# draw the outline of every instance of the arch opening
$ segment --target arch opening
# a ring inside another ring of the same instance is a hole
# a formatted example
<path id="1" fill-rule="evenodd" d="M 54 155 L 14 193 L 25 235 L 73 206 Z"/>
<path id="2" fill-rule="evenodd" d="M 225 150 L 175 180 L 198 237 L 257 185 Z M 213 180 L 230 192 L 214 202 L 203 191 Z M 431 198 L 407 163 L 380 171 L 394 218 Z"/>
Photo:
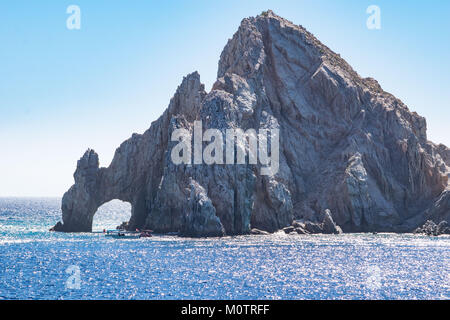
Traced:
<path id="1" fill-rule="evenodd" d="M 99 207 L 94 216 L 93 220 L 92 231 L 100 231 L 104 229 L 108 230 L 115 229 L 124 222 L 130 221 L 132 209 L 132 207 L 130 203 L 115 199 L 108 202 Z"/>

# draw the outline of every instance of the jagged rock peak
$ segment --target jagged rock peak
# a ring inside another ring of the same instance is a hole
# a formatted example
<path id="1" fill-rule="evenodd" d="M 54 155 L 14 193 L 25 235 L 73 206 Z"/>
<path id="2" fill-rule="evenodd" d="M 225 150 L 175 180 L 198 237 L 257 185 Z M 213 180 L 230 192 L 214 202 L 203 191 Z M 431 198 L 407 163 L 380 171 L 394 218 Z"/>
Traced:
<path id="1" fill-rule="evenodd" d="M 190 74 L 189 74 L 183 78 L 182 83 L 178 87 L 174 96 L 171 100 L 168 110 L 170 114 L 183 114 L 188 120 L 192 121 L 197 115 L 199 111 L 202 101 L 206 95 L 205 86 L 201 82 L 199 73 L 196 71 Z"/>
<path id="2" fill-rule="evenodd" d="M 84 154 L 80 160 L 78 160 L 77 167 L 82 169 L 84 168 L 95 167 L 99 168 L 99 158 L 97 153 L 92 149 L 88 149 Z"/>
<path id="3" fill-rule="evenodd" d="M 306 46 L 313 50 L 310 52 L 315 56 L 323 60 L 327 60 L 337 66 L 339 66 L 353 77 L 359 79 L 360 77 L 347 62 L 321 42 L 311 33 L 302 26 L 294 24 L 290 21 L 275 14 L 272 10 L 268 10 L 255 17 L 244 18 L 238 30 L 233 37 L 228 42 L 222 53 L 219 64 L 218 77 L 222 77 L 227 72 L 235 72 L 236 70 L 228 62 L 235 57 L 240 56 L 242 60 L 253 60 L 260 57 L 251 55 L 256 53 L 257 48 L 266 46 L 267 51 L 270 51 L 271 39 L 281 32 L 297 37 L 294 39 L 287 39 L 293 41 L 293 44 L 300 46 Z M 376 87 L 377 82 L 373 79 L 368 78 L 367 81 Z"/>
<path id="4" fill-rule="evenodd" d="M 272 10 L 268 10 L 255 17 L 244 18 L 241 23 L 239 29 L 229 41 L 222 52 L 219 62 L 218 73 L 219 80 L 227 74 L 236 74 L 243 77 L 253 77 L 261 69 L 264 64 L 270 69 L 277 68 L 273 55 L 280 54 L 285 56 L 289 62 L 305 67 L 322 65 L 331 68 L 337 72 L 348 85 L 360 87 L 362 90 L 370 92 L 373 96 L 383 100 L 394 107 L 409 110 L 403 102 L 382 89 L 378 81 L 370 77 L 363 78 L 338 54 L 325 45 L 301 25 L 297 25 L 288 20 L 277 15 Z M 426 141 L 426 120 L 414 113 L 416 123 L 420 127 L 419 132 Z M 300 57 L 292 54 L 292 47 L 302 48 L 304 56 Z M 301 57 L 305 61 L 298 61 Z"/>
<path id="5" fill-rule="evenodd" d="M 97 153 L 92 149 L 88 149 L 84 154 L 78 161 L 76 170 L 74 174 L 74 178 L 76 182 L 80 181 L 88 176 L 92 176 L 96 173 L 99 168 L 99 157 Z"/>

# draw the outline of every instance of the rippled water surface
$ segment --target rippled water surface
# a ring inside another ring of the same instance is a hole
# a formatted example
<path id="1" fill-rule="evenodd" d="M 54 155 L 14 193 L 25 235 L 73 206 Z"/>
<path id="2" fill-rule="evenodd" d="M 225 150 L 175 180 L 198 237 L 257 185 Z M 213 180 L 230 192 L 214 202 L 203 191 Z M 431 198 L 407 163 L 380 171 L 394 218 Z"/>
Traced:
<path id="1" fill-rule="evenodd" d="M 446 236 L 437 238 L 411 235 L 377 234 L 333 235 L 302 236 L 279 233 L 269 236 L 246 236 L 215 239 L 186 239 L 164 236 L 135 240 L 121 240 L 107 239 L 101 234 L 59 234 L 46 231 L 60 219 L 60 199 L 0 199 L 0 299 L 450 299 L 450 238 Z M 113 202 L 101 208 L 94 221 L 94 228 L 98 230 L 114 227 L 130 217 L 129 206 L 119 202 Z M 74 280 L 80 270 L 78 281 Z"/>

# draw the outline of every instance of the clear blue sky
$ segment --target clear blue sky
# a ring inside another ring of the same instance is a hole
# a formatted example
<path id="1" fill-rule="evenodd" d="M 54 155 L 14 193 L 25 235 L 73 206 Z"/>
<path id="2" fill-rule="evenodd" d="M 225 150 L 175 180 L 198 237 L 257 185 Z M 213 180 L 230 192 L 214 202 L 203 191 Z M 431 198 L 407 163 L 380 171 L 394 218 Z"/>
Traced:
<path id="1" fill-rule="evenodd" d="M 243 0 L 211 1 L 148 1 L 103 0 L 41 1 L 1 0 L 0 8 L 0 196 L 60 196 L 71 186 L 76 162 L 89 146 L 100 154 L 101 165 L 108 166 L 116 147 L 134 132 L 143 133 L 164 110 L 184 75 L 197 70 L 209 91 L 216 77 L 217 65 L 221 51 L 244 17 L 254 16 L 267 9 L 305 27 L 327 45 L 346 59 L 360 75 L 375 77 L 384 89 L 401 99 L 414 111 L 427 118 L 430 140 L 450 146 L 449 122 L 450 118 L 450 1 L 369 1 L 359 0 L 285 1 Z M 366 25 L 366 8 L 373 3 L 381 8 L 382 30 L 367 30 Z M 67 30 L 66 25 L 66 9 L 71 3 L 81 7 L 81 30 Z"/>

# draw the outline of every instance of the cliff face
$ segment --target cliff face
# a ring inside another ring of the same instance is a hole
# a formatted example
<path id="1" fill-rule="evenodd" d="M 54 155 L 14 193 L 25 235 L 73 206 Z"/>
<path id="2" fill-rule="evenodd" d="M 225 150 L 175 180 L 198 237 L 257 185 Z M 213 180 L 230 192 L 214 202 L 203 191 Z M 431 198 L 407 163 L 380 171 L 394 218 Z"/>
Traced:
<path id="1" fill-rule="evenodd" d="M 305 30 L 270 12 L 254 18 L 244 19 L 236 34 L 228 42 L 220 58 L 217 80 L 211 92 L 206 93 L 197 72 L 185 77 L 163 115 L 142 135 L 134 135 L 117 149 L 109 168 L 99 168 L 97 153 L 89 149 L 79 161 L 74 175 L 75 183 L 64 196 L 62 204 L 63 222 L 56 225 L 56 230 L 71 232 L 91 231 L 93 217 L 99 206 L 113 199 L 118 199 L 132 203 L 130 228 L 143 227 L 160 232 L 177 232 L 190 236 L 214 236 L 249 233 L 252 227 L 272 232 L 292 224 L 294 219 L 317 223 L 330 216 L 344 232 L 379 231 L 410 232 L 428 220 L 441 221 L 450 219 L 450 149 L 427 141 L 425 119 L 410 111 L 402 102 L 383 90 L 374 79 L 361 77 L 342 59 Z M 260 165 L 248 164 L 241 165 L 173 164 L 170 151 L 178 143 L 170 141 L 174 129 L 185 129 L 192 134 L 195 120 L 201 120 L 204 128 L 215 128 L 224 132 L 229 128 L 280 129 L 279 169 L 275 174 L 262 175 Z"/>

